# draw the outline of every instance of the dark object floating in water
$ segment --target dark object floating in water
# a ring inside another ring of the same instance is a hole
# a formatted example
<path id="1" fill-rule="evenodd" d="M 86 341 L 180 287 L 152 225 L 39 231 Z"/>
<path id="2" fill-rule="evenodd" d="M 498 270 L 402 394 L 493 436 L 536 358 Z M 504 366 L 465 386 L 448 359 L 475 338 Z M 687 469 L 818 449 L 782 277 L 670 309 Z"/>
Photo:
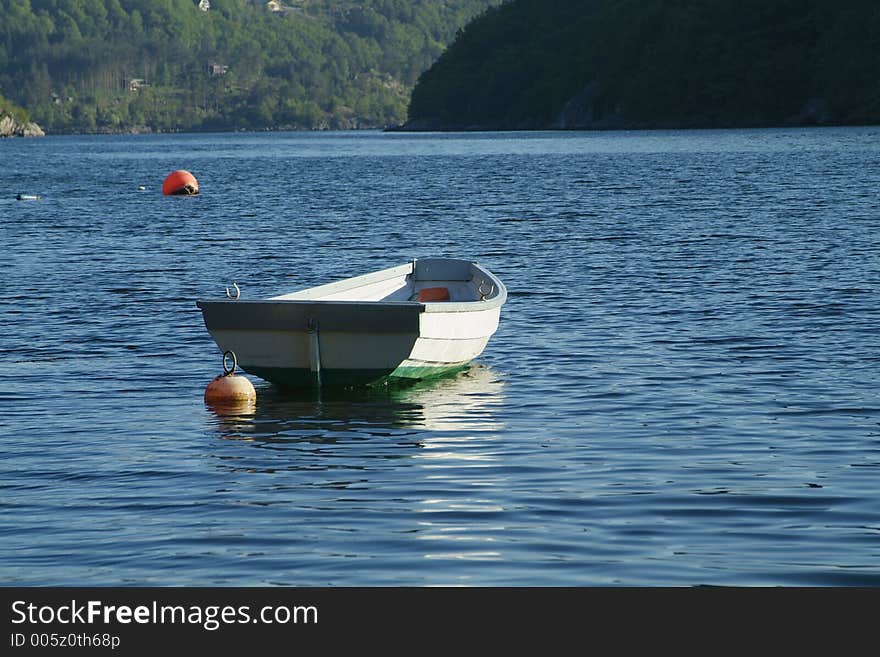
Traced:
<path id="1" fill-rule="evenodd" d="M 164 180 L 162 190 L 164 195 L 194 195 L 199 194 L 199 186 L 197 180 L 190 172 L 183 170 L 176 170 L 169 174 Z"/>

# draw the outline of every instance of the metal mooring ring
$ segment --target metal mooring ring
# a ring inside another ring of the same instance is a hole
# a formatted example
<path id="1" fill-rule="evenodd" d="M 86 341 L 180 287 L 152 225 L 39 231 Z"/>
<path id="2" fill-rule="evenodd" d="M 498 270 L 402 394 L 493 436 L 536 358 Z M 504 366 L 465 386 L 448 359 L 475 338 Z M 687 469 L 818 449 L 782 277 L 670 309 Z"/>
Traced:
<path id="1" fill-rule="evenodd" d="M 238 285 L 234 281 L 233 286 L 235 290 L 235 294 L 233 295 L 228 287 L 225 289 L 227 298 L 234 300 L 237 300 L 240 296 L 241 291 Z"/>
<path id="2" fill-rule="evenodd" d="M 233 351 L 228 350 L 224 352 L 223 356 L 222 365 L 223 363 L 224 376 L 228 376 L 233 375 L 235 371 L 237 366 L 237 357 Z M 227 360 L 230 355 L 232 358 L 232 366 L 231 371 L 227 365 Z"/>

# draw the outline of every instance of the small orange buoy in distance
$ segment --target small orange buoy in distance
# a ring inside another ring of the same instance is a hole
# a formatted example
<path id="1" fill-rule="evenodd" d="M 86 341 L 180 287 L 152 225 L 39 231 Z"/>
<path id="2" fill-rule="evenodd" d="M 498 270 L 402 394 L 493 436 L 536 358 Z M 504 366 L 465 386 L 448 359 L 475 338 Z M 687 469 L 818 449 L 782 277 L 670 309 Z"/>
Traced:
<path id="1" fill-rule="evenodd" d="M 195 195 L 199 193 L 199 187 L 198 182 L 194 176 L 189 172 L 184 170 L 176 170 L 169 174 L 164 180 L 162 190 L 164 195 Z"/>
<path id="2" fill-rule="evenodd" d="M 247 405 L 256 402 L 256 392 L 252 384 L 246 377 L 235 375 L 237 360 L 234 352 L 226 351 L 223 355 L 223 364 L 224 374 L 216 376 L 207 386 L 204 397 L 206 403 L 210 405 Z M 232 362 L 231 370 L 227 364 L 227 360 L 231 356 Z"/>

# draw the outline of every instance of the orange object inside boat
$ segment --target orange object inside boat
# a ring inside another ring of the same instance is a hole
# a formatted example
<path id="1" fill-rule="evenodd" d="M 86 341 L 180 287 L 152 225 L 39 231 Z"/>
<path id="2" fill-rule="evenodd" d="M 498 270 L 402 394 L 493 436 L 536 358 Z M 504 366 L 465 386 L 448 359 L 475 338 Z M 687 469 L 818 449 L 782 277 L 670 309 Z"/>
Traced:
<path id="1" fill-rule="evenodd" d="M 450 301 L 450 294 L 448 288 L 444 287 L 429 287 L 427 288 L 423 288 L 418 292 L 417 301 L 422 302 L 427 302 Z"/>

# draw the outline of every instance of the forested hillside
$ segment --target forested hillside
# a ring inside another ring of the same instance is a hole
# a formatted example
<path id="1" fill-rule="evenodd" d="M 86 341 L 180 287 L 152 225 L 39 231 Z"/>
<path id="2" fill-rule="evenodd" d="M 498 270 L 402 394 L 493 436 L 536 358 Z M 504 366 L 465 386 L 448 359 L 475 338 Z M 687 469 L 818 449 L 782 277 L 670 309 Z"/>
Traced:
<path id="1" fill-rule="evenodd" d="M 517 0 L 491 9 L 466 27 L 432 68 L 423 73 L 414 90 L 409 110 L 410 128 L 586 128 L 744 126 L 880 123 L 880 3 L 875 0 Z"/>
<path id="2" fill-rule="evenodd" d="M 0 117 L 9 116 L 19 121 L 26 122 L 28 119 L 28 115 L 24 110 L 5 98 L 1 93 L 0 95 Z"/>
<path id="3" fill-rule="evenodd" d="M 0 91 L 50 133 L 151 130 L 384 127 L 404 121 L 411 86 L 469 20 L 499 0 L 286 0 L 279 2 L 251 0 L 0 0 Z"/>

